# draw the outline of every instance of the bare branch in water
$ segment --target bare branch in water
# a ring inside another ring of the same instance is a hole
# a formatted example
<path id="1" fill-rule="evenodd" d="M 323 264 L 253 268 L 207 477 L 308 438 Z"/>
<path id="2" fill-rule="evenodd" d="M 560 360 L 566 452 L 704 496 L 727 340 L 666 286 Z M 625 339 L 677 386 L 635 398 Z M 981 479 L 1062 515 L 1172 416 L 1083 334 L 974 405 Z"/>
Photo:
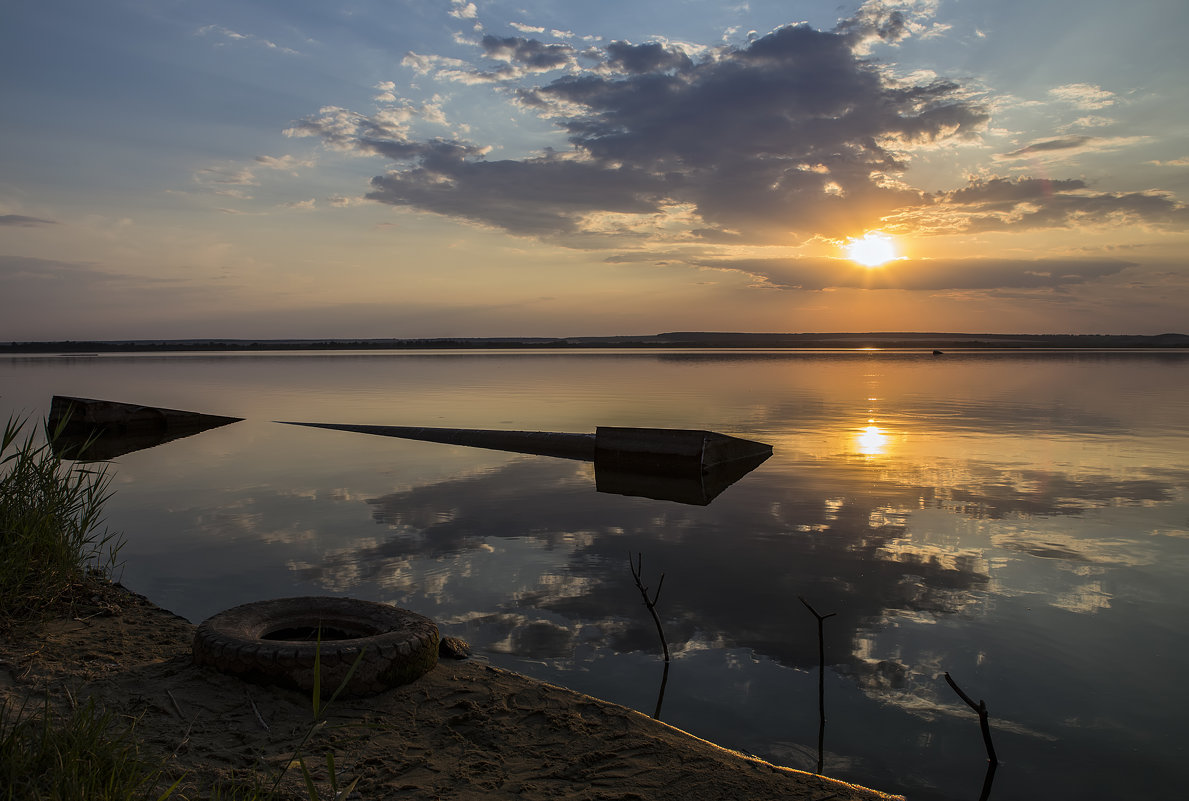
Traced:
<path id="1" fill-rule="evenodd" d="M 644 603 L 653 618 L 664 652 L 664 660 L 667 664 L 670 660 L 670 654 L 667 643 L 656 608 L 656 603 L 659 598 L 665 575 L 662 573 L 655 593 L 650 600 L 647 586 L 642 583 L 642 553 L 637 553 L 638 564 L 633 562 L 629 553 L 629 562 L 636 587 L 640 592 Z"/>
<path id="2" fill-rule="evenodd" d="M 817 618 L 818 627 L 819 659 L 819 728 L 817 774 L 821 774 L 823 770 L 824 754 L 824 735 L 826 723 L 824 692 L 825 651 L 824 642 L 824 621 L 830 617 L 835 616 L 835 611 L 825 615 L 818 613 L 814 607 L 808 603 L 804 597 L 798 596 L 803 605 Z"/>
<path id="3" fill-rule="evenodd" d="M 992 765 L 997 765 L 998 761 L 991 737 L 989 726 L 988 713 L 985 702 L 981 699 L 976 703 L 957 684 L 947 671 L 944 675 L 946 681 L 965 703 L 978 714 L 982 735 L 989 760 Z"/>
<path id="4" fill-rule="evenodd" d="M 637 588 L 640 592 L 644 604 L 649 611 L 656 627 L 662 646 L 664 654 L 664 669 L 656 706 L 653 718 L 659 720 L 670 666 L 670 654 L 667 643 L 656 608 L 656 603 L 659 598 L 665 575 L 661 575 L 655 592 L 650 599 L 648 589 L 642 580 L 642 553 L 637 553 L 637 560 L 634 564 L 629 551 L 629 565 Z"/>

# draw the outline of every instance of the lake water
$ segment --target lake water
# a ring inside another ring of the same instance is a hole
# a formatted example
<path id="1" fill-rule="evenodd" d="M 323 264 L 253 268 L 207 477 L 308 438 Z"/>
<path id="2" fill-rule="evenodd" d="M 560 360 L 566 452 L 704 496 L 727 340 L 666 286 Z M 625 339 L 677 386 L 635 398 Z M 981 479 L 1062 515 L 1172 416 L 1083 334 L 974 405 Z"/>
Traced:
<path id="1" fill-rule="evenodd" d="M 432 617 L 493 663 L 652 714 L 662 676 L 659 640 L 629 571 L 628 554 L 642 554 L 645 583 L 666 575 L 658 607 L 673 656 L 661 719 L 709 740 L 786 765 L 813 770 L 819 758 L 817 622 L 800 598 L 824 615 L 826 728 L 821 756 L 826 774 L 921 799 L 974 799 L 984 784 L 985 753 L 976 715 L 946 686 L 946 671 L 975 699 L 985 699 L 1000 763 L 990 798 L 1116 799 L 1180 795 L 1189 743 L 1182 717 L 1189 708 L 1189 354 L 1139 352 L 955 352 L 940 356 L 892 352 L 478 352 L 468 351 L 0 358 L 0 412 L 44 415 L 55 393 L 245 417 L 245 421 L 115 459 L 108 525 L 125 533 L 123 583 L 195 622 L 230 606 L 262 598 L 331 593 L 395 603 Z M 280 425 L 273 420 L 589 432 L 602 425 L 709 429 L 772 444 L 775 455 L 704 507 L 597 491 L 590 463 Z"/>

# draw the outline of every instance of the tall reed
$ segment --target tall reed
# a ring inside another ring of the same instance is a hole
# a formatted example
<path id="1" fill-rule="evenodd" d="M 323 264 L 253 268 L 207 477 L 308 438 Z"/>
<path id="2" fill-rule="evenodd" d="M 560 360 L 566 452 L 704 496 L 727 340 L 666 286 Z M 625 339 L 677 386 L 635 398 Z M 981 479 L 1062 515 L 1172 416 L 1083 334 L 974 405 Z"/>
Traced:
<path id="1" fill-rule="evenodd" d="M 116 566 L 122 538 L 103 527 L 103 506 L 111 494 L 106 466 L 73 462 L 53 446 L 62 435 L 65 420 L 54 429 L 43 423 L 44 437 L 31 430 L 22 437 L 29 421 L 9 417 L 0 440 L 0 572 L 0 633 L 21 624 L 36 622 L 68 595 L 89 568 L 108 575 Z"/>
<path id="2" fill-rule="evenodd" d="M 27 715 L 24 708 L 6 701 L 0 704 L 0 801 L 25 801 L 32 798 L 41 801 L 165 801 L 178 786 L 178 781 L 161 791 L 164 782 L 162 770 L 141 756 L 133 735 L 122 723 L 90 701 L 64 713 L 56 713 L 47 699 L 39 714 Z"/>

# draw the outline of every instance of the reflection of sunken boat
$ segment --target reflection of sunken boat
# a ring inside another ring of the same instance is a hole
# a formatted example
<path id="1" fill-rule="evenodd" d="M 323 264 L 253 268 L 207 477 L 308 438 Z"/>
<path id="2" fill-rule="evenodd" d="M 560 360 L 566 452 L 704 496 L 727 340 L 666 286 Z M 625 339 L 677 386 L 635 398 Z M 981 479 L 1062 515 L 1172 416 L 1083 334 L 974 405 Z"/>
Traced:
<path id="1" fill-rule="evenodd" d="M 766 444 L 703 430 L 599 427 L 594 434 L 361 425 L 314 423 L 286 423 L 304 426 L 587 461 L 595 463 L 597 491 L 704 505 L 771 456 L 773 448 Z"/>
<path id="2" fill-rule="evenodd" d="M 601 492 L 666 500 L 696 505 L 705 505 L 772 455 L 772 447 L 766 444 L 707 431 L 692 430 L 600 427 L 596 429 L 594 458 L 596 489 Z"/>
<path id="3" fill-rule="evenodd" d="M 51 431 L 61 430 L 53 444 L 56 452 L 65 457 L 97 461 L 111 459 L 135 451 L 155 446 L 238 421 L 243 418 L 219 416 L 186 411 L 101 400 L 61 396 L 53 396 L 48 423 Z"/>
<path id="4" fill-rule="evenodd" d="M 644 472 L 607 466 L 596 459 L 595 464 L 596 489 L 600 492 L 673 501 L 693 505 L 707 505 L 720 494 L 769 458 L 770 453 L 718 463 L 701 470 L 693 470 L 670 473 L 660 472 Z"/>

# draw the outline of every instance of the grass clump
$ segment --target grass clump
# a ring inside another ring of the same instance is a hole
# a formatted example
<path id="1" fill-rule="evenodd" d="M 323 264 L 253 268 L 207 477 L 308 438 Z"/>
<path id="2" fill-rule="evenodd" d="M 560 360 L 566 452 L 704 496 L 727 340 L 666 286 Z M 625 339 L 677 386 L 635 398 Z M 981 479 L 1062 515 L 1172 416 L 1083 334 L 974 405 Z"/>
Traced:
<path id="1" fill-rule="evenodd" d="M 86 442 L 75 452 L 59 447 L 66 420 L 53 429 L 45 422 L 42 436 L 35 430 L 23 434 L 29 421 L 8 418 L 0 443 L 0 636 L 36 634 L 39 624 L 68 607 L 73 596 L 87 588 L 90 573 L 110 578 L 123 540 L 103 527 L 103 506 L 111 495 L 107 466 L 75 462 L 68 457 L 87 448 Z M 57 712 L 47 695 L 43 707 L 28 714 L 27 704 L 0 700 L 0 801 L 163 801 L 181 789 L 186 774 L 164 789 L 166 760 L 145 758 L 133 727 L 90 701 L 78 705 L 67 691 L 70 709 Z M 294 796 L 280 786 L 289 769 L 299 770 L 308 801 L 321 799 L 315 776 L 302 752 L 313 734 L 326 727 L 326 712 L 349 682 L 362 657 L 362 652 L 328 702 L 320 696 L 320 631 L 312 702 L 314 718 L 286 765 L 280 768 L 270 787 L 262 774 L 242 783 L 214 786 L 197 796 L 218 801 L 277 801 Z M 325 780 L 331 798 L 346 798 L 354 791 L 359 777 L 341 788 L 333 750 L 325 754 Z"/>
<path id="2" fill-rule="evenodd" d="M 65 421 L 54 430 L 44 423 L 44 437 L 37 437 L 34 430 L 23 435 L 29 421 L 9 418 L 0 439 L 0 550 L 5 556 L 0 562 L 0 634 L 20 625 L 38 622 L 67 597 L 89 569 L 108 575 L 114 568 L 122 539 L 103 528 L 102 506 L 110 496 L 110 480 L 105 465 L 89 465 L 72 462 L 52 446 L 61 435 Z"/>
<path id="3" fill-rule="evenodd" d="M 48 801 L 130 801 L 134 799 L 154 799 L 162 801 L 171 795 L 177 783 L 160 793 L 161 771 L 142 758 L 130 731 L 111 715 L 89 702 L 61 716 L 54 713 L 47 701 L 39 714 L 25 716 L 22 709 L 6 703 L 0 706 L 0 797 L 6 801 L 33 799 Z"/>

